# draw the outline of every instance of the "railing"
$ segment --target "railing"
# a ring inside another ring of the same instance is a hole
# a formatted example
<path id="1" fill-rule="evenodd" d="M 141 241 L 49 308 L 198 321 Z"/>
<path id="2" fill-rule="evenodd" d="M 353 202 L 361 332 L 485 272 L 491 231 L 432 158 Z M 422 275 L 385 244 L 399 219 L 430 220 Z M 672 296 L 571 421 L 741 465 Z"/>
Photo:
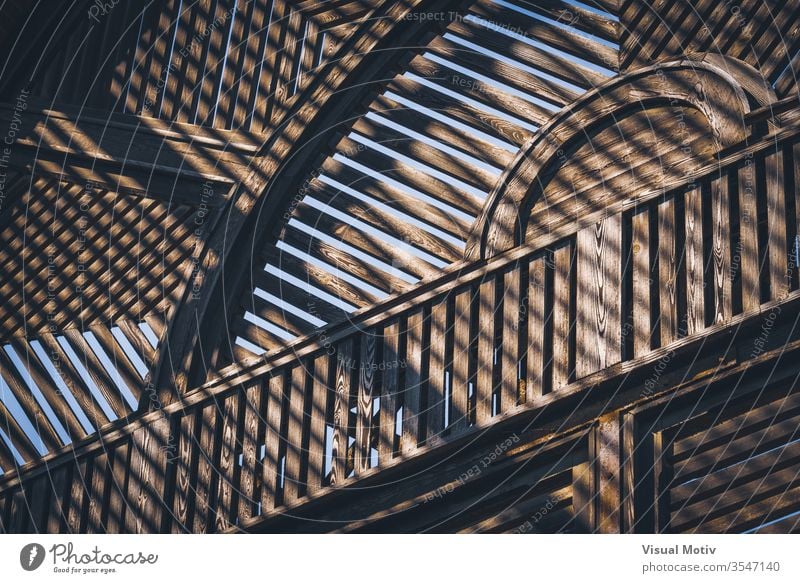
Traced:
<path id="1" fill-rule="evenodd" d="M 225 530 L 286 506 L 292 506 L 448 442 L 536 404 L 615 364 L 643 359 L 652 353 L 759 310 L 760 305 L 782 299 L 798 288 L 797 169 L 800 165 L 799 131 L 793 127 L 738 150 L 716 166 L 633 202 L 621 200 L 599 214 L 484 263 L 456 266 L 437 280 L 360 313 L 350 322 L 328 327 L 253 365 L 224 370 L 219 379 L 187 395 L 182 402 L 151 413 L 129 425 L 104 432 L 99 440 L 89 441 L 1 479 L 0 516 L 7 531 L 209 532 Z"/>

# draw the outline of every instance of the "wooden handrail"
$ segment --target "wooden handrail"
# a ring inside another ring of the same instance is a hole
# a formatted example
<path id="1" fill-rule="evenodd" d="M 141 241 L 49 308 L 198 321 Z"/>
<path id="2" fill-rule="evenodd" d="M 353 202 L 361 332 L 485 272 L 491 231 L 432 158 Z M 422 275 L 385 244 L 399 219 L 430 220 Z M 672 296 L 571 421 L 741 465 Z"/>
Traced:
<path id="1" fill-rule="evenodd" d="M 781 175 L 785 151 L 798 163 L 797 126 L 762 139 L 689 177 L 631 201 L 620 201 L 572 226 L 543 236 L 488 262 L 454 265 L 442 277 L 357 314 L 350 323 L 329 326 L 264 360 L 223 371 L 223 376 L 191 392 L 183 400 L 130 422 L 115 424 L 96 437 L 22 468 L 22 482 L 31 485 L 79 462 L 70 479 L 82 478 L 86 463 L 103 463 L 95 477 L 114 470 L 108 456 L 130 456 L 127 499 L 136 501 L 123 530 L 225 530 L 258 514 L 295 504 L 325 488 L 341 485 L 426 450 L 537 403 L 556 401 L 604 370 L 636 365 L 721 325 L 751 317 L 767 306 L 797 295 L 798 279 L 792 260 L 797 226 L 776 215 L 795 207 L 794 193 L 785 191 Z M 730 233 L 730 208 L 749 213 L 758 196 L 778 227 L 769 239 L 772 249 L 760 250 L 761 240 L 745 220 L 737 233 Z M 21 482 L 19 474 L 0 478 L 0 490 L 12 496 Z M 766 190 L 750 189 L 751 172 L 763 174 Z M 185 514 L 184 503 L 195 489 L 198 502 L 191 516 Z M 730 207 L 731 184 L 740 184 L 739 205 Z M 734 239 L 741 243 L 741 258 L 733 262 Z M 714 248 L 715 263 L 706 265 L 707 250 Z M 660 235 L 651 241 L 648 234 L 655 229 Z M 656 338 L 649 324 L 658 321 Z M 376 451 L 379 469 L 371 468 Z M 654 272 L 661 283 L 648 282 Z"/>

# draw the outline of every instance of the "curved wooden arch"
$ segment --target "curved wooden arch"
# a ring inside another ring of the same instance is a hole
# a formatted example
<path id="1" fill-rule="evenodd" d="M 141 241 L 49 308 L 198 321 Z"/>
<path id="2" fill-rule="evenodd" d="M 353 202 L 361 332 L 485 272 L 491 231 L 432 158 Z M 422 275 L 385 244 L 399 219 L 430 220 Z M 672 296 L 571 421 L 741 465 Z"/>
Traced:
<path id="1" fill-rule="evenodd" d="M 745 92 L 733 76 L 715 64 L 691 59 L 685 59 L 654 65 L 617 78 L 591 91 L 570 106 L 565 108 L 540 130 L 526 147 L 519 152 L 513 164 L 506 170 L 489 197 L 481 215 L 475 222 L 465 252 L 465 258 L 473 260 L 490 258 L 521 243 L 524 236 L 527 212 L 533 204 L 534 186 L 559 160 L 567 148 L 587 132 L 632 110 L 662 105 L 691 107 L 702 112 L 711 127 L 716 152 L 740 142 L 746 138 L 748 130 L 743 118 L 751 109 Z"/>
<path id="2" fill-rule="evenodd" d="M 230 289 L 238 289 L 248 253 L 230 253 L 247 245 L 246 232 L 266 228 L 265 223 L 288 203 L 290 188 L 283 188 L 284 183 L 298 180 L 298 168 L 307 167 L 314 150 L 307 145 L 320 141 L 324 133 L 320 131 L 342 116 L 342 109 L 359 100 L 352 95 L 365 93 L 369 88 L 352 82 L 382 64 L 382 50 L 391 50 L 392 45 L 404 46 L 407 41 L 395 37 L 406 34 L 414 38 L 425 34 L 428 28 L 407 15 L 424 9 L 441 8 L 444 0 L 412 0 L 407 3 L 378 2 L 339 51 L 341 58 L 328 61 L 305 90 L 294 96 L 252 162 L 251 171 L 234 189 L 225 208 L 211 230 L 205 247 L 196 259 L 195 280 L 187 289 L 169 328 L 153 379 L 155 390 L 148 401 L 142 400 L 142 407 L 161 407 L 178 399 L 190 387 L 190 372 L 197 369 L 194 357 L 204 349 L 202 339 L 205 334 L 213 335 L 229 321 L 225 303 Z M 209 313 L 216 308 L 224 313 L 222 318 Z M 348 92 L 350 83 L 356 88 Z"/>

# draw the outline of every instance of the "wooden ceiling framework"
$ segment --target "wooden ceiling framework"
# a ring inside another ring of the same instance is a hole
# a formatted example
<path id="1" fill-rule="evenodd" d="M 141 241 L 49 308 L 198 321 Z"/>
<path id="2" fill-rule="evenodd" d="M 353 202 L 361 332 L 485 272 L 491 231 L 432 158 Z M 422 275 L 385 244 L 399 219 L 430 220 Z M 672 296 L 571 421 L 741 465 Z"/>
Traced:
<path id="1" fill-rule="evenodd" d="M 529 531 L 656 531 L 795 530 L 797 445 L 789 432 L 797 393 L 787 374 L 766 380 L 757 373 L 797 349 L 796 333 L 781 322 L 757 352 L 735 330 L 756 330 L 764 314 L 798 312 L 798 116 L 799 2 L 743 0 L 735 12 L 716 2 L 613 0 L 170 0 L 121 4 L 100 15 L 82 0 L 55 14 L 40 3 L 28 14 L 0 7 L 23 33 L 0 73 L 0 130 L 13 129 L 0 201 L 0 531 L 269 531 L 333 529 L 348 531 L 519 531 L 543 503 L 553 512 Z M 511 439 L 498 464 L 471 483 L 452 481 L 475 458 Z M 673 367 L 648 395 L 635 386 L 667 354 Z M 456 493 L 446 502 L 425 498 L 450 484 Z M 730 387 L 716 377 L 715 366 L 744 383 Z M 745 507 L 740 513 L 722 497 L 729 489 Z"/>

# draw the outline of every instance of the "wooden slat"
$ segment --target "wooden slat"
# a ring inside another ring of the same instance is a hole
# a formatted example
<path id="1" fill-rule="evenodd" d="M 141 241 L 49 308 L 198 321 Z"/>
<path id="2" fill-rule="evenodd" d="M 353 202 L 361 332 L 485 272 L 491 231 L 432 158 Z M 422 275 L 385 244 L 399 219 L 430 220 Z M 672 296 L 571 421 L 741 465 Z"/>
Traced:
<path id="1" fill-rule="evenodd" d="M 192 530 L 193 533 L 202 533 L 211 532 L 216 501 L 213 497 L 216 493 L 215 468 L 219 450 L 218 445 L 218 417 L 217 412 L 218 406 L 215 402 L 203 408 L 200 414 L 199 441 L 199 455 L 196 474 L 196 483 L 194 487 L 194 495 L 195 505 Z"/>
<path id="2" fill-rule="evenodd" d="M 302 228 L 288 225 L 283 232 L 282 240 L 305 253 L 326 263 L 331 266 L 330 270 L 335 273 L 340 270 L 352 275 L 387 293 L 401 292 L 409 289 L 410 285 L 405 281 L 382 269 L 375 264 L 361 259 L 310 235 Z M 363 294 L 368 295 L 374 302 L 378 299 L 370 291 L 362 290 Z"/>
<path id="3" fill-rule="evenodd" d="M 660 346 L 666 346 L 678 338 L 679 332 L 678 299 L 678 272 L 679 266 L 675 198 L 670 198 L 658 205 L 658 246 L 659 312 Z"/>
<path id="4" fill-rule="evenodd" d="M 475 388 L 475 424 L 485 424 L 493 414 L 493 400 L 496 365 L 496 312 L 497 308 L 496 287 L 496 281 L 494 276 L 490 276 L 479 285 L 478 301 L 477 374 Z"/>
<path id="5" fill-rule="evenodd" d="M 387 365 L 382 377 L 380 404 L 380 430 L 378 446 L 379 464 L 383 465 L 394 456 L 396 449 L 396 437 L 397 429 L 396 424 L 397 412 L 400 401 L 400 375 L 401 367 L 405 364 L 400 353 L 400 323 L 396 321 L 384 327 L 383 336 L 383 360 Z"/>
<path id="6" fill-rule="evenodd" d="M 215 532 L 222 532 L 234 524 L 238 506 L 239 450 L 240 452 L 242 425 L 240 396 L 237 392 L 225 400 L 221 431 L 218 439 L 220 443 L 220 454 L 217 469 L 219 476 L 218 480 L 216 516 L 214 528 Z"/>
<path id="7" fill-rule="evenodd" d="M 191 11 L 193 19 L 192 40 L 189 46 L 183 48 L 186 54 L 181 63 L 181 67 L 174 76 L 182 82 L 176 92 L 175 99 L 179 106 L 173 114 L 175 120 L 179 122 L 194 122 L 203 82 L 203 69 L 208 48 L 208 35 L 206 31 L 213 21 L 213 10 L 214 2 L 210 0 L 199 0 Z"/>
<path id="8" fill-rule="evenodd" d="M 510 270 L 503 274 L 503 294 L 502 298 L 503 306 L 502 313 L 501 374 L 498 411 L 507 412 L 517 406 L 519 387 L 520 337 L 520 325 L 522 316 L 521 289 L 521 270 L 527 266 L 523 264 L 514 264 Z"/>
<path id="9" fill-rule="evenodd" d="M 347 477 L 347 452 L 349 443 L 350 407 L 354 385 L 354 348 L 352 339 L 345 339 L 336 346 L 335 392 L 333 404 L 333 429 L 331 453 L 332 457 L 331 463 L 332 469 L 330 481 L 331 486 L 340 486 Z"/>
<path id="10" fill-rule="evenodd" d="M 771 299 L 776 300 L 785 297 L 790 290 L 791 278 L 788 266 L 788 255 L 786 209 L 786 193 L 784 187 L 784 173 L 783 152 L 780 148 L 778 151 L 767 155 L 764 159 L 764 173 L 767 216 L 769 267 L 770 295 Z"/>
<path id="11" fill-rule="evenodd" d="M 328 402 L 329 393 L 332 393 L 330 376 L 331 370 L 331 360 L 328 354 L 324 353 L 314 360 L 311 390 L 310 431 L 308 460 L 307 494 L 312 495 L 322 487 L 325 476 L 325 466 Z"/>
<path id="12" fill-rule="evenodd" d="M 371 110 L 378 112 L 385 118 L 393 122 L 413 130 L 458 150 L 485 163 L 501 169 L 505 167 L 512 162 L 514 154 L 507 149 L 493 144 L 473 134 L 451 125 L 426 116 L 411 107 L 403 105 L 385 95 L 379 95 L 370 105 Z M 476 54 L 470 54 L 470 59 L 475 58 Z M 566 100 L 562 105 L 571 102 Z"/>
<path id="13" fill-rule="evenodd" d="M 88 487 L 90 483 L 90 477 L 86 472 L 91 466 L 88 465 L 88 460 L 84 458 L 76 461 L 72 472 L 71 483 L 67 508 L 67 518 L 66 523 L 67 533 L 75 534 L 83 532 L 86 516 L 86 508 L 88 500 Z"/>
<path id="14" fill-rule="evenodd" d="M 266 413 L 267 423 L 265 439 L 265 454 L 262 464 L 262 480 L 261 509 L 262 513 L 272 510 L 279 504 L 279 492 L 280 454 L 283 426 L 284 384 L 285 380 L 283 371 L 279 371 L 269 378 Z"/>
<path id="15" fill-rule="evenodd" d="M 231 28 L 226 45 L 227 54 L 224 73 L 222 76 L 220 94 L 215 126 L 229 128 L 233 127 L 235 108 L 237 102 L 239 82 L 244 73 L 242 69 L 244 62 L 247 45 L 247 36 L 248 26 L 254 6 L 258 2 L 243 0 L 235 0 L 235 12 L 231 18 Z"/>
<path id="16" fill-rule="evenodd" d="M 622 220 L 621 215 L 617 214 L 577 233 L 577 255 L 576 340 L 576 377 L 580 378 L 617 363 L 621 360 L 621 304 Z"/>
<path id="17" fill-rule="evenodd" d="M 448 319 L 450 309 L 448 298 L 433 305 L 430 312 L 430 341 L 427 383 L 427 421 L 426 444 L 432 446 L 442 442 L 443 434 L 446 427 L 445 411 L 448 394 L 445 381 L 445 376 L 450 364 L 447 359 L 447 349 L 449 330 L 452 326 Z"/>
<path id="18" fill-rule="evenodd" d="M 303 427 L 306 422 L 305 400 L 308 393 L 307 388 L 308 379 L 307 366 L 303 362 L 298 366 L 294 368 L 289 376 L 290 380 L 287 390 L 289 394 L 286 446 L 286 457 L 283 502 L 288 504 L 296 501 L 304 493 L 304 482 L 302 474 L 303 458 L 306 452 L 302 442 L 303 434 Z"/>
<path id="19" fill-rule="evenodd" d="M 35 398 L 4 349 L 0 348 L 0 376 L 21 407 L 23 413 L 28 419 L 47 450 L 52 451 L 57 450 L 63 445 L 52 424 L 42 408 Z"/>
<path id="20" fill-rule="evenodd" d="M 565 86 L 506 63 L 492 56 L 487 56 L 480 52 L 466 48 L 442 37 L 437 37 L 430 42 L 426 48 L 430 51 L 459 65 L 526 94 L 539 98 L 559 108 L 568 105 L 578 98 L 579 94 Z M 460 33 L 469 38 L 475 36 L 475 29 L 462 22 L 450 25 L 450 31 Z M 499 43 L 495 36 L 493 41 Z"/>
<path id="21" fill-rule="evenodd" d="M 0 399 L 0 426 L 24 461 L 24 463 L 38 459 L 40 456 L 39 452 L 22 429 L 18 422 Z M 6 460 L 4 466 L 4 470 L 9 470 L 14 468 L 17 463 L 13 460 Z"/>
<path id="22" fill-rule="evenodd" d="M 380 355 L 380 349 L 376 335 L 376 329 L 364 330 L 360 344 L 360 355 L 358 367 L 358 382 L 355 442 L 355 475 L 358 476 L 371 467 L 371 453 L 374 433 L 379 429 L 373 426 L 373 400 L 379 394 L 378 377 L 378 365 L 383 362 Z"/>
<path id="23" fill-rule="evenodd" d="M 274 89 L 273 108 L 271 114 L 271 119 L 274 123 L 286 112 L 286 103 L 294 91 L 294 84 L 295 67 L 302 44 L 302 30 L 303 16 L 301 12 L 293 8 L 289 2 L 285 2 L 288 6 L 284 10 L 285 19 L 281 23 L 282 30 L 281 49 L 278 53 L 274 75 L 275 79 L 273 83 Z M 275 0 L 276 7 L 285 0 Z"/>
<path id="24" fill-rule="evenodd" d="M 285 251 L 270 247 L 265 253 L 264 260 L 274 266 L 315 287 L 356 307 L 361 307 L 372 304 L 376 298 L 363 290 L 343 281 L 330 272 L 306 261 L 298 258 Z"/>
<path id="25" fill-rule="evenodd" d="M 469 387 L 472 380 L 470 376 L 472 371 L 474 343 L 472 336 L 473 322 L 474 291 L 471 287 L 456 293 L 454 301 L 452 368 L 451 385 L 450 433 L 455 435 L 466 429 L 470 422 Z"/>
<path id="26" fill-rule="evenodd" d="M 739 266 L 741 286 L 741 298 L 742 310 L 746 312 L 756 309 L 760 304 L 760 277 L 758 231 L 758 214 L 756 200 L 756 178 L 755 165 L 752 160 L 748 159 L 745 165 L 739 168 L 738 173 L 739 240 L 738 245 Z"/>
<path id="27" fill-rule="evenodd" d="M 50 482 L 50 491 L 47 510 L 47 522 L 43 532 L 50 534 L 54 534 L 63 532 L 66 524 L 66 515 L 65 511 L 69 492 L 68 486 L 69 482 L 69 465 L 62 465 L 48 474 Z"/>
<path id="28" fill-rule="evenodd" d="M 107 508 L 108 499 L 107 495 L 111 482 L 108 478 L 112 470 L 107 453 L 101 452 L 92 461 L 93 467 L 91 473 L 91 488 L 89 498 L 88 518 L 86 532 L 91 533 L 105 533 L 106 531 L 104 524 L 104 514 Z"/>
<path id="29" fill-rule="evenodd" d="M 456 261 L 463 252 L 456 246 L 379 209 L 347 196 L 343 196 L 336 188 L 326 185 L 318 180 L 314 180 L 309 185 L 305 193 L 338 210 L 429 253 L 448 261 Z M 435 198 L 442 200 L 463 210 L 458 201 L 465 206 L 472 206 L 477 199 L 473 196 L 427 175 L 414 168 L 371 150 L 354 146 L 349 157 L 354 160 L 378 172 L 382 173 Z M 354 144 L 349 138 L 344 138 L 338 146 L 347 148 Z"/>
<path id="30" fill-rule="evenodd" d="M 544 394 L 545 346 L 546 315 L 545 311 L 546 277 L 546 264 L 545 257 L 540 256 L 530 261 L 528 267 L 528 288 L 526 293 L 527 299 L 526 307 L 527 311 L 526 319 L 527 333 L 526 344 L 527 348 L 525 382 L 525 403 L 530 402 Z"/>
<path id="31" fill-rule="evenodd" d="M 110 475 L 109 499 L 106 529 L 107 534 L 124 532 L 125 516 L 127 505 L 125 501 L 125 493 L 127 489 L 130 452 L 129 442 L 123 442 L 113 449 L 112 473 Z"/>
<path id="32" fill-rule="evenodd" d="M 533 134 L 528 130 L 517 126 L 496 115 L 429 88 L 414 80 L 403 76 L 396 76 L 387 86 L 387 90 L 399 94 L 420 105 L 461 122 L 497 140 L 519 147 L 523 145 Z"/>
<path id="33" fill-rule="evenodd" d="M 236 110 L 234 120 L 234 128 L 241 127 L 249 128 L 258 82 L 256 75 L 261 64 L 259 60 L 268 33 L 263 29 L 269 26 L 269 22 L 271 7 L 271 2 L 267 1 L 252 2 L 252 14 L 244 51 L 244 59 L 241 78 L 237 80 L 238 85 Z"/>
<path id="34" fill-rule="evenodd" d="M 418 55 L 408 65 L 408 72 L 448 89 L 453 90 L 458 89 L 459 93 L 504 114 L 512 117 L 511 125 L 519 125 L 519 122 L 530 120 L 535 126 L 542 126 L 551 115 L 547 109 L 507 93 L 492 85 L 484 83 L 477 83 L 456 70 Z"/>
<path id="35" fill-rule="evenodd" d="M 137 401 L 140 397 L 143 384 L 143 380 L 139 373 L 125 352 L 119 345 L 109 329 L 106 325 L 99 324 L 89 327 L 91 331 L 98 343 L 108 356 L 123 381 L 130 389 Z"/>
<path id="36" fill-rule="evenodd" d="M 200 125 L 214 126 L 214 113 L 220 96 L 219 92 L 227 48 L 227 41 L 232 24 L 232 9 L 236 0 L 217 0 L 216 4 L 215 21 L 220 24 L 212 27 L 207 41 L 208 47 L 203 59 L 205 65 L 197 108 L 197 114 L 196 123 Z"/>
<path id="37" fill-rule="evenodd" d="M 329 323 L 337 322 L 347 317 L 347 312 L 338 307 L 333 305 L 303 289 L 280 279 L 272 273 L 257 268 L 253 273 L 253 288 L 258 288 L 271 294 L 315 317 Z"/>
<path id="38" fill-rule="evenodd" d="M 405 333 L 406 341 L 404 357 L 405 361 L 403 399 L 403 416 L 399 450 L 404 455 L 409 455 L 416 449 L 420 438 L 420 417 L 422 413 L 421 388 L 422 379 L 423 315 L 422 311 L 417 311 L 407 316 Z"/>
<path id="39" fill-rule="evenodd" d="M 397 268 L 418 278 L 422 278 L 434 273 L 431 265 L 414 254 L 402 248 L 392 241 L 366 232 L 346 222 L 333 217 L 326 212 L 317 209 L 305 203 L 300 203 L 295 210 L 292 217 L 305 224 L 301 229 L 311 228 L 328 235 L 361 251 L 390 266 Z M 385 272 L 374 268 L 382 278 Z M 364 212 L 370 212 L 369 206 L 365 205 Z M 407 285 L 403 280 L 399 285 L 402 287 Z M 399 278 L 394 277 L 391 281 L 395 282 Z M 361 270 L 365 269 L 362 262 Z"/>
<path id="40" fill-rule="evenodd" d="M 469 9 L 497 26 L 506 22 L 511 30 L 560 50 L 609 69 L 613 69 L 617 62 L 617 51 L 598 42 L 577 34 L 544 22 L 530 18 L 519 18 L 510 23 L 508 17 L 514 13 L 488 0 L 479 0 Z M 573 82 L 588 89 L 603 83 L 606 77 L 587 68 L 576 64 L 567 59 L 544 53 L 552 59 L 552 63 L 541 64 L 522 55 L 512 55 L 526 63 L 534 63 L 553 75 L 560 76 L 569 71 L 573 76 Z M 525 49 L 525 43 L 505 41 L 510 51 L 515 49 L 520 50 Z"/>
<path id="41" fill-rule="evenodd" d="M 714 303 L 713 323 L 720 323 L 728 320 L 732 315 L 732 283 L 730 275 L 731 267 L 730 201 L 728 176 L 724 176 L 711 181 L 712 242 L 713 292 Z"/>
<path id="42" fill-rule="evenodd" d="M 176 424 L 178 433 L 177 438 L 176 464 L 173 493 L 172 512 L 172 533 L 190 532 L 192 527 L 194 499 L 193 490 L 193 478 L 196 474 L 198 459 L 197 443 L 199 413 L 193 411 L 180 417 Z"/>
<path id="43" fill-rule="evenodd" d="M 170 53 L 169 73 L 163 88 L 164 97 L 161 109 L 161 117 L 168 120 L 175 119 L 177 111 L 184 105 L 180 98 L 180 85 L 184 79 L 180 72 L 185 71 L 184 55 L 188 56 L 188 48 L 196 42 L 192 36 L 192 22 L 202 10 L 198 2 L 189 6 L 180 3 L 180 12 L 175 24 L 176 30 L 174 40 L 174 52 Z"/>
<path id="44" fill-rule="evenodd" d="M 260 476 L 256 471 L 260 466 L 259 461 L 260 447 L 263 442 L 263 425 L 261 421 L 261 408 L 263 389 L 262 383 L 259 381 L 246 389 L 245 394 L 242 446 L 242 461 L 239 484 L 238 520 L 245 520 L 255 515 L 259 490 Z"/>
<path id="45" fill-rule="evenodd" d="M 650 227 L 650 219 L 651 213 L 647 208 L 633 215 L 632 220 L 632 314 L 633 354 L 636 358 L 651 351 L 652 346 L 652 301 L 651 296 L 653 269 L 651 258 Z"/>
<path id="46" fill-rule="evenodd" d="M 127 492 L 128 510 L 125 517 L 125 530 L 129 533 L 149 533 L 160 532 L 166 471 L 166 454 L 164 450 L 169 440 L 169 419 L 164 416 L 134 431 L 132 440 Z"/>
<path id="47" fill-rule="evenodd" d="M 11 345 L 25 365 L 26 370 L 30 373 L 31 379 L 42 393 L 58 419 L 62 424 L 73 441 L 85 436 L 86 433 L 75 414 L 66 402 L 58 390 L 28 341 L 24 338 L 16 336 L 11 339 Z"/>
<path id="48" fill-rule="evenodd" d="M 441 230 L 460 239 L 465 241 L 472 222 L 425 201 L 401 189 L 349 167 L 332 157 L 328 157 L 321 167 L 324 174 L 396 210 L 401 213 Z"/>
<path id="49" fill-rule="evenodd" d="M 553 333 L 552 348 L 552 375 L 551 386 L 554 391 L 566 385 L 570 381 L 571 355 L 570 337 L 572 328 L 571 317 L 573 302 L 571 280 L 573 276 L 573 253 L 572 244 L 557 247 L 553 252 L 553 297 L 552 328 Z"/>
<path id="50" fill-rule="evenodd" d="M 686 278 L 686 320 L 687 334 L 692 335 L 701 331 L 705 326 L 705 264 L 703 230 L 703 223 L 704 203 L 701 188 L 695 188 L 685 193 L 685 255 L 684 259 Z"/>
<path id="51" fill-rule="evenodd" d="M 422 141 L 410 137 L 369 117 L 363 117 L 359 118 L 352 127 L 353 131 L 389 149 L 398 154 L 414 160 L 418 164 L 432 168 L 483 192 L 489 192 L 497 179 L 499 172 L 490 171 L 481 167 L 444 152 Z"/>
<path id="52" fill-rule="evenodd" d="M 107 402 L 118 417 L 123 418 L 129 413 L 129 409 L 115 383 L 83 336 L 79 329 L 70 329 L 63 332 L 65 338 L 70 344 Z"/>

